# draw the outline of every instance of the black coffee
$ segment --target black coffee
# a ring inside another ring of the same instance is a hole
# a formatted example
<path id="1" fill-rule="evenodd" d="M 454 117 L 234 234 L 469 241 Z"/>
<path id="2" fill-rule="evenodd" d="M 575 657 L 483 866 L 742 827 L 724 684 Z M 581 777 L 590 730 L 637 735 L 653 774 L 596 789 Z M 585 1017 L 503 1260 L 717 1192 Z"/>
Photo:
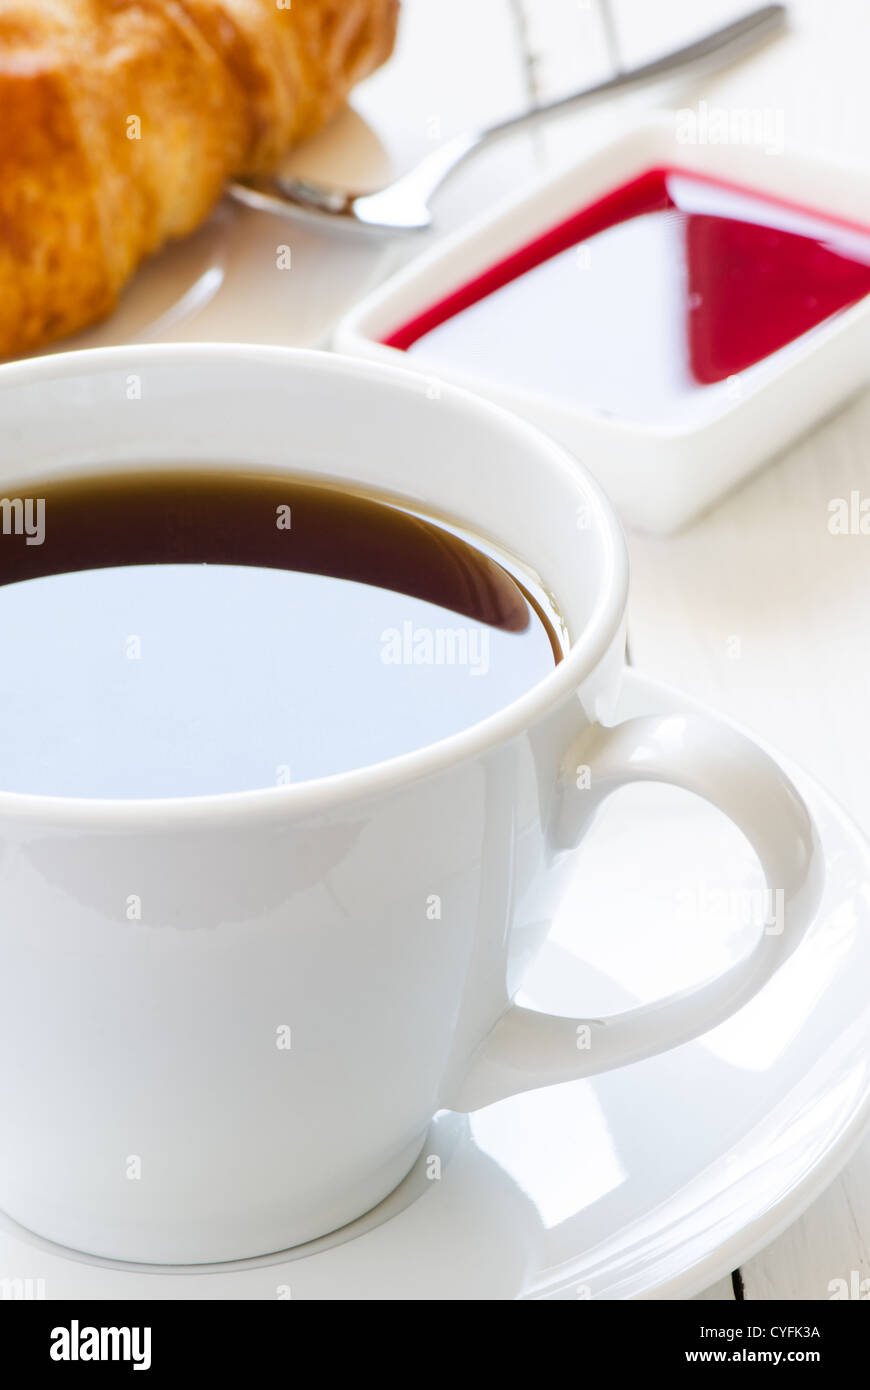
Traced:
<path id="1" fill-rule="evenodd" d="M 157 797 L 236 791 L 310 779 L 374 763 L 442 739 L 483 719 L 522 695 L 551 670 L 564 651 L 559 621 L 528 577 L 444 523 L 412 513 L 389 499 L 263 472 L 177 471 L 44 482 L 0 499 L 0 789 L 23 792 L 92 797 Z"/>

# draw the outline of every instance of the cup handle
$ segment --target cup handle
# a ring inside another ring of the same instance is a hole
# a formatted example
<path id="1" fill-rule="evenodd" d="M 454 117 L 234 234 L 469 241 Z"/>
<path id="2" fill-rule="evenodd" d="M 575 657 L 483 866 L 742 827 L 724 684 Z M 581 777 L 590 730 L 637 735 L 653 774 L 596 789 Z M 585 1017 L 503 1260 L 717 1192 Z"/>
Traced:
<path id="1" fill-rule="evenodd" d="M 669 783 L 699 795 L 726 814 L 744 834 L 757 855 L 780 912 L 749 954 L 713 980 L 626 1012 L 599 1019 L 567 1018 L 511 1005 L 477 1049 L 453 1099 L 443 1102 L 454 1110 L 469 1111 L 526 1090 L 585 1077 L 638 1061 L 689 1041 L 724 1021 L 757 993 L 800 942 L 818 908 L 824 880 L 823 855 L 816 830 L 801 796 L 781 769 L 759 746 L 725 721 L 693 714 L 636 717 L 614 727 L 591 726 L 573 747 L 562 766 L 560 807 L 555 836 L 557 844 L 576 845 L 602 802 L 619 787 L 642 781 Z"/>

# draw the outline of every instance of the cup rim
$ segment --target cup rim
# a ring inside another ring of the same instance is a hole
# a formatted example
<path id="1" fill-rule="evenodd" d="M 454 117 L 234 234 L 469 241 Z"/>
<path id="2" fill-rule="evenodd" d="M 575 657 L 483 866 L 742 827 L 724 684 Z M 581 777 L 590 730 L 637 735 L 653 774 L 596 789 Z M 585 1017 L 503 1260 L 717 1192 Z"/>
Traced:
<path id="1" fill-rule="evenodd" d="M 0 790 L 0 816 L 93 828 L 154 827 L 179 822 L 192 826 L 253 819 L 299 819 L 348 803 L 391 792 L 402 784 L 437 774 L 510 740 L 579 688 L 606 654 L 622 620 L 628 598 L 628 554 L 623 531 L 609 500 L 584 464 L 535 426 L 461 387 L 439 380 L 440 400 L 457 414 L 472 414 L 511 430 L 522 441 L 531 463 L 535 454 L 563 473 L 570 473 L 573 485 L 585 493 L 589 514 L 604 548 L 601 590 L 588 621 L 560 663 L 519 698 L 476 723 L 435 742 L 379 762 L 301 782 L 249 790 L 170 797 L 138 798 L 91 798 Z M 299 365 L 340 378 L 353 377 L 393 383 L 396 388 L 418 392 L 430 377 L 406 368 L 310 348 L 206 342 L 109 346 L 42 356 L 0 366 L 0 399 L 5 389 L 35 381 L 87 375 L 89 369 L 168 363 L 195 367 L 219 359 L 247 365 Z"/>

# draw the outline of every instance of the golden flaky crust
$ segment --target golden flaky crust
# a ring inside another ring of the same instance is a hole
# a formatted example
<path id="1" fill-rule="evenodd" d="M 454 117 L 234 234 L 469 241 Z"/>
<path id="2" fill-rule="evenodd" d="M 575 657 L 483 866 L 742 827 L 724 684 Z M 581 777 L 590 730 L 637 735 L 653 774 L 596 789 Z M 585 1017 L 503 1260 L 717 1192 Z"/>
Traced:
<path id="1" fill-rule="evenodd" d="M 391 54 L 399 0 L 291 0 L 182 0 L 0 0 L 0 357 L 31 349 L 83 327 L 109 311 L 140 261 L 170 239 L 189 233 L 209 212 L 230 175 L 267 172 L 294 142 L 313 132 L 337 110 L 351 88 Z"/>

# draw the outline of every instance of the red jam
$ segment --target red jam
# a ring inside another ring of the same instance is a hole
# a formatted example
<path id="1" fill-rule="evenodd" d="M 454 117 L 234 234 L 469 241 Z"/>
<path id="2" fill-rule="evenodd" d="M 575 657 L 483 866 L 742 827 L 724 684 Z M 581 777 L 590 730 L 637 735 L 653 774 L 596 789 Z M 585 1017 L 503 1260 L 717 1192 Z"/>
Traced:
<path id="1" fill-rule="evenodd" d="M 537 393 L 631 421 L 676 424 L 721 408 L 731 378 L 762 365 L 771 356 L 870 293 L 870 231 L 685 172 L 655 169 L 612 191 L 499 262 L 390 334 L 384 342 L 425 359 L 426 366 L 459 369 L 481 381 Z"/>

